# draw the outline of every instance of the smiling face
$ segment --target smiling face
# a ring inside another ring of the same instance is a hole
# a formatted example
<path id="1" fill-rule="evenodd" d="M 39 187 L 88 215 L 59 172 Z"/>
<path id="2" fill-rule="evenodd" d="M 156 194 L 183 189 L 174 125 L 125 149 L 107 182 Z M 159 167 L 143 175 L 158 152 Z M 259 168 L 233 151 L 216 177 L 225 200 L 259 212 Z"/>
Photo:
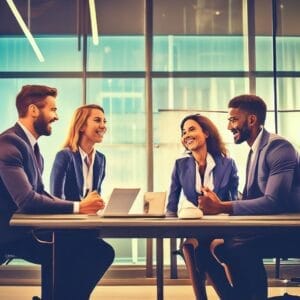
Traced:
<path id="1" fill-rule="evenodd" d="M 55 121 L 58 120 L 56 103 L 56 99 L 55 98 L 51 96 L 47 96 L 44 100 L 44 106 L 41 108 L 37 108 L 38 112 L 36 118 L 33 123 L 33 127 L 38 136 L 42 136 L 43 135 L 47 136 L 51 135 L 51 133 L 52 129 L 50 124 Z"/>
<path id="2" fill-rule="evenodd" d="M 233 134 L 235 144 L 240 144 L 245 141 L 249 141 L 251 137 L 251 128 L 250 126 L 253 115 L 249 115 L 248 113 L 243 111 L 238 108 L 230 108 L 229 110 L 228 125 L 228 130 L 230 130 Z"/>
<path id="3" fill-rule="evenodd" d="M 206 148 L 206 140 L 208 136 L 202 129 L 200 125 L 195 121 L 191 119 L 187 119 L 183 125 L 182 132 L 181 141 L 185 148 L 191 151 L 192 152 L 197 151 L 203 148 Z"/>
<path id="4" fill-rule="evenodd" d="M 101 110 L 97 109 L 91 109 L 90 114 L 86 121 L 86 123 L 81 130 L 81 133 L 80 144 L 84 144 L 93 145 L 96 143 L 98 143 L 102 142 L 104 134 L 105 134 L 106 130 L 106 121 L 104 113 Z"/>

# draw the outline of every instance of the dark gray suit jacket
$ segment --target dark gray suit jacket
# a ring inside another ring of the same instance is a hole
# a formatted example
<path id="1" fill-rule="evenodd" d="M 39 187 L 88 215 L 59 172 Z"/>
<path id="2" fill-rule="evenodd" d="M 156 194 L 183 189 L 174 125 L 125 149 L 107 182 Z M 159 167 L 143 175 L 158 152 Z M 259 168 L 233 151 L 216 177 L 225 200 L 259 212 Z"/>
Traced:
<path id="1" fill-rule="evenodd" d="M 15 123 L 15 126 L 7 130 L 0 135 L 0 243 L 3 243 L 20 238 L 23 233 L 16 229 L 9 226 L 9 221 L 11 217 L 15 212 L 32 214 L 73 213 L 73 204 L 69 201 L 56 198 L 51 196 L 45 191 L 41 176 L 37 166 L 32 147 L 25 133 L 19 125 Z"/>
<path id="2" fill-rule="evenodd" d="M 248 183 L 247 200 L 238 200 L 233 202 L 233 215 L 252 215 L 275 214 L 289 212 L 300 212 L 300 164 L 299 155 L 291 143 L 276 134 L 272 134 L 263 129 L 262 136 L 256 155 L 253 159 L 254 164 L 249 175 Z"/>

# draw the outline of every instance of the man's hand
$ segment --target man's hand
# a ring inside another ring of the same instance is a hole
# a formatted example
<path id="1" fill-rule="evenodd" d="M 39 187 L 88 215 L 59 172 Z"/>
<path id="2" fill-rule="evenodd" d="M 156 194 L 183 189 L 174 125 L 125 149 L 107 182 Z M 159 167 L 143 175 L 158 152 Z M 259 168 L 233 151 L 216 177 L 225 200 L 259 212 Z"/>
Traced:
<path id="1" fill-rule="evenodd" d="M 232 205 L 229 201 L 227 202 L 222 202 L 216 194 L 208 188 L 207 187 L 203 187 L 202 189 L 203 195 L 198 197 L 198 207 L 202 210 L 204 214 L 208 215 L 212 215 L 222 213 L 227 213 L 232 214 Z"/>
<path id="2" fill-rule="evenodd" d="M 84 214 L 96 214 L 98 210 L 103 209 L 105 206 L 105 204 L 102 198 L 101 197 L 97 192 L 98 191 L 93 191 L 89 193 L 88 194 L 80 203 L 79 208 L 79 213 Z"/>

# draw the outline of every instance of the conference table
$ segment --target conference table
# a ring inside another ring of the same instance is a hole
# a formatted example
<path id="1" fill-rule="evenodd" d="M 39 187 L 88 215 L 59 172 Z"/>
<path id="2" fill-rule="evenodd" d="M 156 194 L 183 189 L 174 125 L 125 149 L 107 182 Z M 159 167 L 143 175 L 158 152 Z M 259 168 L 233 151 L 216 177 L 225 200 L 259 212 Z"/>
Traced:
<path id="1" fill-rule="evenodd" d="M 10 225 L 16 227 L 39 231 L 47 230 L 53 232 L 53 249 L 52 276 L 53 280 L 52 287 L 52 292 L 54 295 L 55 285 L 55 268 L 56 252 L 59 248 L 59 235 L 63 235 L 66 231 L 74 231 L 87 232 L 91 230 L 97 230 L 100 237 L 115 238 L 156 238 L 156 272 L 157 294 L 157 300 L 163 300 L 164 295 L 163 284 L 164 286 L 163 265 L 163 238 L 205 237 L 216 236 L 228 236 L 238 234 L 247 234 L 270 233 L 274 234 L 291 233 L 300 234 L 300 214 L 269 215 L 259 216 L 231 216 L 225 215 L 205 216 L 201 219 L 156 218 L 131 217 L 113 218 L 106 218 L 95 215 L 27 215 L 15 214 L 11 220 Z"/>

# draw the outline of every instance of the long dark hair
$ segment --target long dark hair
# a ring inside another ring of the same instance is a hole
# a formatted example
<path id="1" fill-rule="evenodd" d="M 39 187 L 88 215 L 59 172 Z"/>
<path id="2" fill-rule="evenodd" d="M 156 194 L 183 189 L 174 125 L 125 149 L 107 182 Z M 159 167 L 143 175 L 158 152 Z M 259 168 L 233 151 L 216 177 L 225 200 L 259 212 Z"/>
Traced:
<path id="1" fill-rule="evenodd" d="M 199 124 L 199 125 L 202 129 L 208 136 L 206 140 L 207 146 L 207 151 L 213 156 L 227 156 L 227 150 L 223 141 L 216 126 L 214 124 L 210 119 L 200 114 L 193 114 L 185 117 L 181 122 L 180 126 L 181 132 L 183 131 L 183 127 L 185 122 L 188 120 L 193 120 Z"/>

